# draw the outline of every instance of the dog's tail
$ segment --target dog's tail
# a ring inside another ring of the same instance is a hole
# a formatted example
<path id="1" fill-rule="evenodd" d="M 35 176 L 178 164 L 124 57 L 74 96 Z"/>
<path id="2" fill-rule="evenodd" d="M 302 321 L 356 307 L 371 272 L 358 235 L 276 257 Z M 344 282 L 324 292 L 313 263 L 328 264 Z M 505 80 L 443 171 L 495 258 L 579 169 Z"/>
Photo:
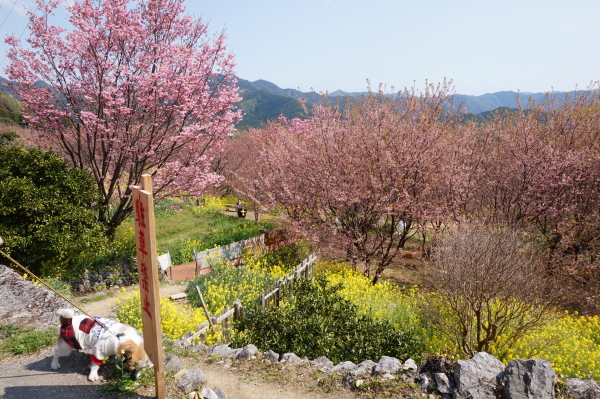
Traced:
<path id="1" fill-rule="evenodd" d="M 56 312 L 59 316 L 66 319 L 70 319 L 73 318 L 74 314 L 74 310 L 70 309 L 58 309 Z"/>

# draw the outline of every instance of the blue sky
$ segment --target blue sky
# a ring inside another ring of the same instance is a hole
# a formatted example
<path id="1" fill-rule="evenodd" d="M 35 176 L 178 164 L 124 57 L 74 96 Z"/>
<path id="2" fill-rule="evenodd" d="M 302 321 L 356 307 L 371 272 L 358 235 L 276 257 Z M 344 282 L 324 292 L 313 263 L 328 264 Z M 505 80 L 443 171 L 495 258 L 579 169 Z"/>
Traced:
<path id="1" fill-rule="evenodd" d="M 385 83 L 389 92 L 412 86 L 422 87 L 425 79 L 436 83 L 445 78 L 453 79 L 457 93 L 474 95 L 505 90 L 528 92 L 567 91 L 587 87 L 590 82 L 600 79 L 600 22 L 600 1 L 476 0 L 439 1 L 435 0 L 406 1 L 402 0 L 306 0 L 302 1 L 268 0 L 222 0 L 209 2 L 186 0 L 188 11 L 210 22 L 211 31 L 216 32 L 226 29 L 229 47 L 236 55 L 238 77 L 250 80 L 265 79 L 283 88 L 323 91 L 365 91 L 368 78 L 373 88 Z M 0 35 L 21 34 L 26 22 L 23 7 L 31 0 L 17 0 L 13 11 L 8 15 L 15 0 L 0 0 L 0 24 L 8 16 L 5 23 L 0 26 Z M 6 46 L 1 44 L 0 53 L 4 59 Z"/>

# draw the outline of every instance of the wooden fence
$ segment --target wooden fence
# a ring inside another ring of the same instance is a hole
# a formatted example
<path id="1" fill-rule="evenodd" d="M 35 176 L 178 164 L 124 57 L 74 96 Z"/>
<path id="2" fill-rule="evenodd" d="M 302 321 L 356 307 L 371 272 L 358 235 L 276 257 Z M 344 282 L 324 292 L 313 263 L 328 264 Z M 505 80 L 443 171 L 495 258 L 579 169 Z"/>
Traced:
<path id="1" fill-rule="evenodd" d="M 192 262 L 188 263 L 179 265 L 173 265 L 167 269 L 166 274 L 172 281 L 176 282 L 180 282 L 190 280 L 198 276 L 210 273 L 211 269 L 209 268 L 201 268 L 201 262 Z"/>
<path id="2" fill-rule="evenodd" d="M 286 296 L 290 296 L 293 292 L 293 285 L 292 283 L 301 279 L 312 279 L 314 276 L 314 264 L 317 258 L 315 254 L 312 254 L 296 267 L 296 268 L 279 280 L 270 288 L 266 291 L 260 294 L 260 305 L 262 308 L 266 308 L 270 306 L 279 306 L 281 299 Z"/>
<path id="3" fill-rule="evenodd" d="M 201 342 L 205 342 L 210 328 L 214 326 L 220 326 L 220 328 L 224 341 L 227 342 L 231 339 L 232 325 L 232 321 L 238 321 L 243 319 L 244 315 L 244 309 L 240 302 L 236 301 L 233 305 L 233 308 L 227 307 L 223 309 L 220 315 L 213 315 L 206 321 L 200 324 L 195 332 L 193 330 L 185 334 L 182 339 L 186 340 L 191 343 Z"/>

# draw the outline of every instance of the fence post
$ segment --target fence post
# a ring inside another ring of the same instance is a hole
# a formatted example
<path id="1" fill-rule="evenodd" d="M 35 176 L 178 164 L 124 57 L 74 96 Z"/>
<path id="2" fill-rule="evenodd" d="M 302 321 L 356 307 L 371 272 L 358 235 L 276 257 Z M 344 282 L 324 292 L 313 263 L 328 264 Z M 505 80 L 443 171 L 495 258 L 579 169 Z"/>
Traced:
<path id="1" fill-rule="evenodd" d="M 226 341 L 228 341 L 230 336 L 230 316 L 229 316 L 222 321 L 222 325 L 223 337 L 224 337 Z M 226 314 L 230 309 L 229 305 L 222 311 L 222 315 Z"/>
<path id="2" fill-rule="evenodd" d="M 196 249 L 194 249 L 194 260 L 195 264 L 194 275 L 196 278 L 198 275 L 198 264 L 196 258 L 197 260 L 196 255 Z"/>
<path id="3" fill-rule="evenodd" d="M 266 306 L 265 305 L 264 293 L 261 293 L 260 296 L 260 303 L 262 309 L 263 307 L 263 310 Z"/>
<path id="4" fill-rule="evenodd" d="M 243 320 L 244 312 L 243 307 L 239 301 L 237 301 L 233 303 L 234 309 L 234 321 L 239 321 Z"/>
<path id="5" fill-rule="evenodd" d="M 211 319 L 211 317 L 205 304 L 205 302 L 202 294 L 200 288 L 199 290 L 199 286 L 196 286 L 196 289 L 200 299 L 202 307 L 204 311 L 208 322 L 209 322 L 211 328 L 212 327 L 214 326 L 214 324 Z"/>

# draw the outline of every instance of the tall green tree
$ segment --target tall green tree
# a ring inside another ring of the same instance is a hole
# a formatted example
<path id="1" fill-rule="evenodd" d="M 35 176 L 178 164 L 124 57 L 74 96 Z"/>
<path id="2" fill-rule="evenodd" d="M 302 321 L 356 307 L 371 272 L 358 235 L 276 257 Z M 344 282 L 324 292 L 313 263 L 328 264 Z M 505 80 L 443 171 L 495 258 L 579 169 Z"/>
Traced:
<path id="1" fill-rule="evenodd" d="M 36 273 L 48 276 L 67 276 L 70 270 L 59 270 L 57 264 L 68 269 L 69 260 L 81 256 L 82 253 L 95 251 L 104 241 L 103 229 L 96 219 L 97 205 L 99 201 L 94 182 L 87 171 L 69 166 L 66 160 L 55 153 L 8 145 L 0 146 L 0 235 L 5 241 L 3 250 Z M 0 261 L 7 262 L 0 257 Z"/>

